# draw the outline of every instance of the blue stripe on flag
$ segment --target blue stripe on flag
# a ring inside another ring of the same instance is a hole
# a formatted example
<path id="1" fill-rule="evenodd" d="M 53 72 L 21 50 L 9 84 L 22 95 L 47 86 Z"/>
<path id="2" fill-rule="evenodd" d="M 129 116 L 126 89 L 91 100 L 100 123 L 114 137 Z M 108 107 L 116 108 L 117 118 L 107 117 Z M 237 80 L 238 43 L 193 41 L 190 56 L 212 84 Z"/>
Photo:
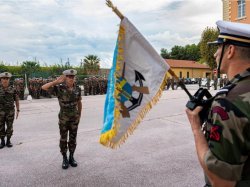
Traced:
<path id="1" fill-rule="evenodd" d="M 105 102 L 104 111 L 103 127 L 101 133 L 104 133 L 112 129 L 112 125 L 114 120 L 115 100 L 114 96 L 115 86 L 115 79 L 116 65 L 118 50 L 118 42 L 117 40 L 116 47 L 114 52 L 113 63 L 112 68 L 111 68 L 108 80 L 108 86 L 106 98 Z"/>

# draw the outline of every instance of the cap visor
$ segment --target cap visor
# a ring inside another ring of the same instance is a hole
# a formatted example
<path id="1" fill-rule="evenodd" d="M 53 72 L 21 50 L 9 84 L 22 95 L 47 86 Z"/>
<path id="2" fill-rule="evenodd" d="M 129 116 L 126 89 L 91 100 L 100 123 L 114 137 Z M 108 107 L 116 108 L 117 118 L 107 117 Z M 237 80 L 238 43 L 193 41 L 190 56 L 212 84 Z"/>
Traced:
<path id="1" fill-rule="evenodd" d="M 217 45 L 221 44 L 221 42 L 215 41 L 211 42 L 207 42 L 207 45 Z"/>

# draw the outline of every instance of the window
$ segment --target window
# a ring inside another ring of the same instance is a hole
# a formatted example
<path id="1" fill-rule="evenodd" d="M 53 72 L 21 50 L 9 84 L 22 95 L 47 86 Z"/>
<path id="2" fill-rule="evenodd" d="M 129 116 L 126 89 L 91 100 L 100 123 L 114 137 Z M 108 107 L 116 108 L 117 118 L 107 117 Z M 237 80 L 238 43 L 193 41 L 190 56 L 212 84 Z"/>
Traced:
<path id="1" fill-rule="evenodd" d="M 179 75 L 181 75 L 178 77 L 182 78 L 182 72 L 181 71 Z"/>
<path id="2" fill-rule="evenodd" d="M 189 78 L 189 72 L 187 72 L 187 78 Z"/>
<path id="3" fill-rule="evenodd" d="M 238 18 L 244 17 L 246 15 L 245 12 L 245 3 L 246 5 L 245 0 L 238 0 Z"/>

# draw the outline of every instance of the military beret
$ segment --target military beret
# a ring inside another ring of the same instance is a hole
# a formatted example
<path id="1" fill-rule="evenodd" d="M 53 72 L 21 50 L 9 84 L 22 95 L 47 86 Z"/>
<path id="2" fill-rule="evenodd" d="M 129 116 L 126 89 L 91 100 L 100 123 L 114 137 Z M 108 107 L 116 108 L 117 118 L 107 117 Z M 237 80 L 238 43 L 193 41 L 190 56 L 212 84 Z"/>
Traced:
<path id="1" fill-rule="evenodd" d="M 12 74 L 8 72 L 4 72 L 0 74 L 0 78 L 7 77 L 9 78 L 12 77 Z"/>
<path id="2" fill-rule="evenodd" d="M 73 69 L 69 69 L 64 71 L 63 70 L 63 75 L 76 75 L 77 73 L 77 71 Z"/>
<path id="3" fill-rule="evenodd" d="M 207 43 L 210 44 L 221 44 L 223 43 L 237 45 L 237 46 L 250 47 L 250 24 L 241 23 L 224 21 L 217 21 L 216 23 L 220 33 L 219 34 L 217 41 Z"/>

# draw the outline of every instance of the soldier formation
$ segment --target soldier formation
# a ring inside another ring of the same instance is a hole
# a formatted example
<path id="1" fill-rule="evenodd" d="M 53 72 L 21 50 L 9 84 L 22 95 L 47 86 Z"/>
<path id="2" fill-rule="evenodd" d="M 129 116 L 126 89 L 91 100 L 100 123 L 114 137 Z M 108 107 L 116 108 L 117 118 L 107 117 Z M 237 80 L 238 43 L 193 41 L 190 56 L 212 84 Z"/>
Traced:
<path id="1" fill-rule="evenodd" d="M 90 78 L 86 78 L 83 80 L 83 84 L 84 94 L 85 96 L 90 95 L 99 95 L 106 94 L 107 90 L 107 80 L 106 78 L 98 77 L 100 78 L 94 77 L 88 77 Z"/>
<path id="2" fill-rule="evenodd" d="M 107 90 L 107 82 L 108 82 L 107 78 L 102 77 L 98 77 L 92 76 L 93 77 L 85 78 L 82 80 L 78 80 L 77 83 L 80 86 L 82 86 L 83 94 L 84 96 L 93 95 L 101 95 L 106 94 Z M 39 99 L 42 97 L 46 98 L 50 98 L 54 95 L 53 91 L 48 91 L 42 90 L 42 86 L 51 81 L 56 80 L 56 78 L 48 77 L 49 78 L 35 77 L 31 77 L 33 78 L 29 78 L 27 84 L 29 95 L 31 95 L 33 99 Z M 25 84 L 25 82 L 23 78 L 17 78 L 13 80 L 13 85 L 17 92 L 21 100 L 24 100 Z"/>

